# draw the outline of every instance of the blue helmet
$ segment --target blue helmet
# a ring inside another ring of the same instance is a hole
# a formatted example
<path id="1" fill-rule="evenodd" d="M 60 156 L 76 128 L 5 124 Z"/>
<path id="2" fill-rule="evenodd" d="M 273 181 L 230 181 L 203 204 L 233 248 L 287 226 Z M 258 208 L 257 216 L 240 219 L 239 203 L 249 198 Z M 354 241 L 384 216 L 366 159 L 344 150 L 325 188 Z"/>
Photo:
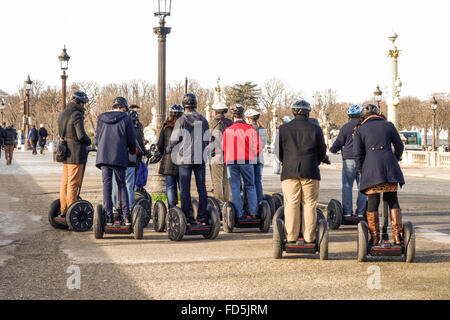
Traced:
<path id="1" fill-rule="evenodd" d="M 284 116 L 283 118 L 282 116 L 282 120 L 284 123 L 288 123 L 294 119 L 290 116 Z"/>
<path id="2" fill-rule="evenodd" d="M 357 105 L 353 105 L 348 109 L 347 113 L 349 116 L 354 115 L 360 115 L 362 108 L 361 106 Z"/>

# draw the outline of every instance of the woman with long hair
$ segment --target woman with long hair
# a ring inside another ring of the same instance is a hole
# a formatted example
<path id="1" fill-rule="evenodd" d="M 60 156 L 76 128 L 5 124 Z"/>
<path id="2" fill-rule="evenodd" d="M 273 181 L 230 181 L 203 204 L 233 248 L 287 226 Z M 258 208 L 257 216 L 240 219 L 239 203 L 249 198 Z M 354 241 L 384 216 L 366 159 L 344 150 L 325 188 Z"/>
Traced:
<path id="1" fill-rule="evenodd" d="M 373 104 L 367 104 L 363 106 L 360 119 L 354 131 L 354 140 L 353 149 L 356 162 L 356 167 L 361 174 L 360 191 L 368 195 L 368 202 L 367 213 L 368 226 L 371 237 L 369 243 L 376 246 L 380 240 L 379 216 L 378 211 L 380 200 L 380 194 L 383 193 L 383 199 L 388 203 L 390 211 L 391 224 L 393 232 L 393 239 L 395 244 L 401 244 L 402 240 L 402 216 L 397 194 L 398 186 L 402 187 L 405 183 L 403 175 L 398 162 L 400 161 L 403 153 L 404 147 L 399 134 L 395 126 L 384 117 L 377 106 Z"/>

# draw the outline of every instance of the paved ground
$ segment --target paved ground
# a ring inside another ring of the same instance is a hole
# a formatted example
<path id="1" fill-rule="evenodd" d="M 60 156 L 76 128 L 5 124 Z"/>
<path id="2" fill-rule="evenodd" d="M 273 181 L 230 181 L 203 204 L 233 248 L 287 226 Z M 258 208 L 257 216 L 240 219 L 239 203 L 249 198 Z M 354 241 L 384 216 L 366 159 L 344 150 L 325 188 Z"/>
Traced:
<path id="1" fill-rule="evenodd" d="M 102 240 L 95 240 L 92 232 L 76 233 L 52 229 L 48 224 L 46 216 L 50 202 L 58 197 L 59 182 L 61 169 L 60 164 L 52 163 L 49 156 L 32 158 L 29 154 L 18 153 L 14 165 L 8 168 L 0 160 L 0 299 L 183 299 L 450 299 L 450 239 L 450 180 L 407 176 L 407 183 L 399 195 L 405 219 L 415 223 L 417 235 L 417 256 L 415 264 L 406 264 L 398 258 L 382 259 L 371 258 L 367 263 L 356 263 L 356 227 L 346 226 L 330 233 L 330 261 L 321 261 L 314 255 L 292 255 L 280 260 L 271 259 L 271 234 L 264 234 L 251 230 L 244 230 L 234 234 L 226 234 L 222 231 L 216 241 L 206 241 L 199 237 L 186 237 L 184 241 L 176 243 L 169 241 L 166 234 L 153 232 L 150 228 L 145 230 L 144 239 L 140 241 L 123 236 L 110 236 Z M 339 157 L 332 157 L 333 165 L 322 169 L 320 202 L 327 203 L 331 197 L 340 199 L 340 184 Z M 91 160 L 86 176 L 82 197 L 95 203 L 100 202 L 101 187 L 99 173 L 94 167 Z M 264 188 L 271 192 L 281 191 L 279 177 L 271 174 L 271 168 L 265 167 Z M 66 283 L 72 279 L 73 270 L 80 270 L 81 289 L 69 289 Z M 370 289 L 372 267 L 380 271 L 380 289 Z M 432 175 L 447 174 L 450 170 L 435 170 Z M 412 169 L 410 174 L 420 174 L 422 170 Z"/>

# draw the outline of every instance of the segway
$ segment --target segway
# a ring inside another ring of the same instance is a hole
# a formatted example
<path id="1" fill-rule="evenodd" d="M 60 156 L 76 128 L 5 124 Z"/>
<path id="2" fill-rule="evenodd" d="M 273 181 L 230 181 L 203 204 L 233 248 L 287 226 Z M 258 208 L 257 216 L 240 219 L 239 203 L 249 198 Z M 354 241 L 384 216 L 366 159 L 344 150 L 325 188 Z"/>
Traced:
<path id="1" fill-rule="evenodd" d="M 139 240 L 143 238 L 143 230 L 145 226 L 146 207 L 148 204 L 148 200 L 142 197 L 136 199 L 130 212 L 132 220 L 132 222 L 129 226 L 123 225 L 119 222 L 123 220 L 123 213 L 121 207 L 121 203 L 119 193 L 119 188 L 117 188 L 117 207 L 118 207 L 114 213 L 114 223 L 111 227 L 106 225 L 107 218 L 105 210 L 101 204 L 98 204 L 95 209 L 93 225 L 95 238 L 98 239 L 102 239 L 105 234 L 129 234 L 133 233 L 135 239 Z"/>
<path id="2" fill-rule="evenodd" d="M 358 262 L 363 262 L 367 261 L 367 256 L 403 256 L 404 261 L 410 263 L 414 261 L 415 257 L 415 235 L 413 223 L 408 221 L 403 224 L 403 231 L 401 244 L 397 245 L 389 241 L 388 233 L 387 232 L 389 216 L 389 208 L 387 202 L 383 200 L 383 222 L 381 242 L 376 245 L 369 245 L 369 236 L 368 225 L 366 221 L 361 221 L 358 225 L 358 240 L 357 242 Z"/>
<path id="3" fill-rule="evenodd" d="M 235 228 L 259 228 L 260 232 L 267 233 L 269 230 L 272 218 L 271 209 L 269 203 L 263 199 L 258 205 L 258 213 L 255 218 L 250 216 L 246 197 L 245 192 L 241 192 L 242 201 L 243 205 L 243 217 L 237 217 L 237 210 L 232 202 L 226 202 L 224 205 L 222 210 L 223 214 L 223 228 L 226 233 L 233 233 Z"/>
<path id="4" fill-rule="evenodd" d="M 177 206 L 169 209 L 168 216 L 168 224 L 167 228 L 168 232 L 168 236 L 171 241 L 181 241 L 185 235 L 202 235 L 206 239 L 214 240 L 218 236 L 220 229 L 220 223 L 219 214 L 215 208 L 208 203 L 206 213 L 208 221 L 206 225 L 204 225 L 196 221 L 198 206 L 196 200 L 192 200 L 191 213 L 195 220 L 195 223 L 188 223 L 185 215 L 181 208 Z"/>
<path id="5" fill-rule="evenodd" d="M 362 221 L 367 221 L 366 215 L 362 216 L 356 215 L 345 216 L 343 213 L 343 209 L 341 203 L 335 199 L 331 199 L 327 207 L 327 218 L 330 229 L 337 230 L 342 225 L 358 225 Z"/>
<path id="6" fill-rule="evenodd" d="M 94 209 L 91 203 L 81 198 L 80 195 L 86 167 L 85 163 L 82 170 L 81 182 L 77 192 L 77 200 L 68 207 L 64 213 L 64 216 L 61 216 L 61 210 L 60 199 L 53 201 L 48 212 L 48 218 L 50 225 L 56 229 L 65 229 L 72 230 L 76 232 L 84 232 L 88 231 L 92 228 L 94 216 Z M 88 152 L 94 152 L 97 150 L 90 150 Z"/>
<path id="7" fill-rule="evenodd" d="M 146 190 L 144 187 L 139 187 L 135 186 L 135 201 L 137 201 L 140 199 L 145 199 L 145 201 L 142 201 L 141 205 L 144 209 L 144 227 L 147 227 L 152 217 L 152 200 L 151 196 Z M 147 158 L 146 165 L 147 168 L 149 163 L 150 159 L 151 158 Z M 137 181 L 137 176 L 136 179 Z"/>
<path id="8" fill-rule="evenodd" d="M 284 206 L 281 206 L 277 211 L 274 217 L 273 245 L 273 257 L 276 259 L 282 259 L 283 252 L 290 253 L 319 254 L 320 260 L 328 260 L 328 242 L 329 238 L 327 222 L 321 210 L 317 208 L 316 211 L 317 215 L 316 230 L 316 241 L 313 243 L 306 243 L 300 231 L 297 241 L 294 243 L 287 243 L 286 237 L 284 217 Z"/>

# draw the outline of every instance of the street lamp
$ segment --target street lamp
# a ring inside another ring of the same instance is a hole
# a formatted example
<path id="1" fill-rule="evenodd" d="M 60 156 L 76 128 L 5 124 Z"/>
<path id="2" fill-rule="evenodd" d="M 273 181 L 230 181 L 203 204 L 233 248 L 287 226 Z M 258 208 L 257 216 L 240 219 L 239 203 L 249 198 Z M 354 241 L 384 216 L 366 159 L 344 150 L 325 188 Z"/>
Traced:
<path id="1" fill-rule="evenodd" d="M 435 151 L 436 149 L 435 140 L 436 142 L 436 135 L 435 131 L 436 131 L 435 127 L 436 111 L 438 102 L 437 101 L 434 95 L 431 101 L 431 108 L 433 113 L 432 124 L 433 135 L 432 146 L 432 150 Z"/>
<path id="2" fill-rule="evenodd" d="M 71 57 L 67 54 L 67 50 L 65 46 L 64 47 L 62 52 L 58 57 L 58 58 L 60 62 L 61 69 L 63 72 L 62 76 L 61 74 L 62 84 L 62 110 L 64 110 L 66 106 L 66 83 L 68 76 L 67 77 L 66 72 L 68 69 L 68 65 L 70 58 Z"/>
<path id="3" fill-rule="evenodd" d="M 171 6 L 171 0 L 154 0 L 155 10 L 154 15 L 160 19 L 159 22 L 160 26 L 154 28 L 154 32 L 158 37 L 158 106 L 156 111 L 157 128 L 157 132 L 159 132 L 165 119 L 166 113 L 166 36 L 171 32 L 171 28 L 165 27 L 165 17 L 170 16 Z"/>
<path id="4" fill-rule="evenodd" d="M 26 102 L 24 102 L 24 111 L 23 128 L 24 134 L 28 142 L 28 138 L 27 138 L 30 125 L 31 125 L 30 101 L 30 98 L 33 81 L 31 81 L 30 76 L 29 74 L 27 78 L 24 82 L 26 97 Z"/>
<path id="5" fill-rule="evenodd" d="M 377 87 L 375 91 L 374 92 L 374 96 L 378 106 L 380 109 L 380 104 L 382 100 L 382 93 L 383 93 L 380 89 L 379 85 L 377 85 Z"/>

